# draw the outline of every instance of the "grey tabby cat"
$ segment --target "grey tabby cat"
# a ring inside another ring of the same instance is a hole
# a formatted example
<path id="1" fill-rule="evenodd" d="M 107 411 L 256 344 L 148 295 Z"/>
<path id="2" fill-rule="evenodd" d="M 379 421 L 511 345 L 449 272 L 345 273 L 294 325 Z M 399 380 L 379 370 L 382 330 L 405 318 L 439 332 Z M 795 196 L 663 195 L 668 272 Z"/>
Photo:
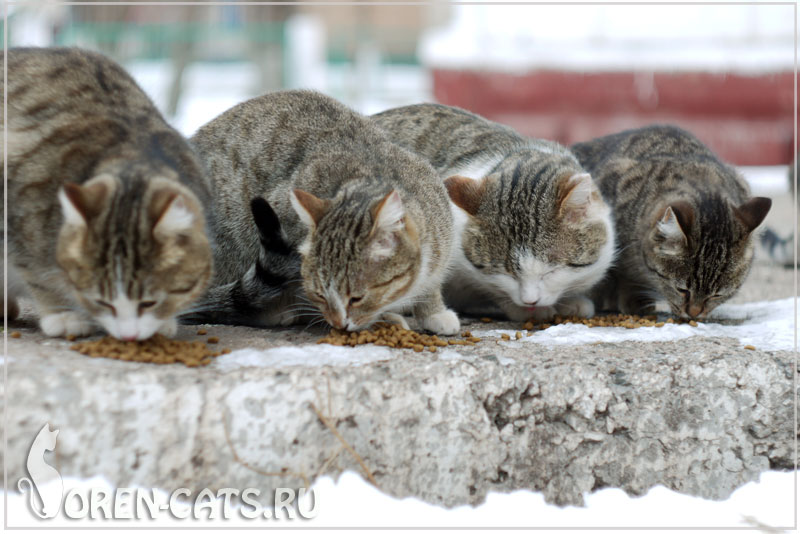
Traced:
<path id="1" fill-rule="evenodd" d="M 510 319 L 548 318 L 557 313 L 591 316 L 594 312 L 593 303 L 582 295 L 604 276 L 614 256 L 614 235 L 610 213 L 591 178 L 567 149 L 553 142 L 526 138 L 509 128 L 460 109 L 436 104 L 420 104 L 388 110 L 372 117 L 375 123 L 388 132 L 392 140 L 427 159 L 443 179 L 452 202 L 459 246 L 445 294 L 447 302 L 463 311 L 484 314 L 488 303 L 497 304 Z"/>
<path id="2" fill-rule="evenodd" d="M 312 91 L 286 91 L 264 95 L 235 106 L 201 128 L 191 140 L 205 160 L 216 191 L 219 226 L 216 274 L 207 307 L 238 307 L 230 303 L 231 288 L 236 288 L 243 305 L 258 301 L 275 309 L 264 310 L 255 320 L 264 324 L 290 323 L 299 317 L 284 305 L 296 298 L 291 275 L 292 249 L 300 252 L 302 285 L 306 295 L 333 327 L 351 330 L 365 328 L 381 317 L 405 324 L 399 313 L 409 307 L 425 329 L 446 335 L 458 332 L 459 318 L 442 303 L 440 287 L 453 248 L 452 223 L 445 190 L 430 165 L 390 142 L 370 121 L 330 98 Z M 275 302 L 275 287 L 283 285 L 283 302 Z"/>
<path id="3" fill-rule="evenodd" d="M 772 200 L 762 197 L 751 197 L 746 183 L 733 168 L 723 163 L 705 146 L 688 132 L 673 126 L 656 125 L 623 132 L 574 145 L 572 149 L 586 168 L 592 172 L 607 202 L 613 207 L 621 253 L 609 283 L 599 288 L 596 299 L 604 308 L 638 314 L 651 312 L 656 299 L 665 298 L 675 314 L 686 317 L 702 317 L 733 295 L 745 280 L 753 257 L 753 232 L 766 216 Z"/>
<path id="4" fill-rule="evenodd" d="M 123 69 L 102 55 L 76 49 L 57 48 L 8 50 L 7 152 L 2 153 L 8 165 L 8 240 L 12 271 L 19 273 L 38 308 L 41 329 L 47 336 L 88 335 L 94 328 L 93 319 L 114 336 L 124 339 L 144 339 L 157 332 L 175 334 L 175 315 L 202 294 L 212 274 L 212 256 L 203 213 L 203 201 L 208 199 L 199 165 L 186 141 L 164 121 L 150 100 Z M 16 302 L 9 302 L 9 311 L 15 311 Z"/>

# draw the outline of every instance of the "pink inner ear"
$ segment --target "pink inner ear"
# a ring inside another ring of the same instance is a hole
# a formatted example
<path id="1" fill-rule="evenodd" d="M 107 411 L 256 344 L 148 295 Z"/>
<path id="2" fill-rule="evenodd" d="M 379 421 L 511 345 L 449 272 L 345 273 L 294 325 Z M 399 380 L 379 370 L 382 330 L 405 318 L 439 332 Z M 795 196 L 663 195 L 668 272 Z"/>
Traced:
<path id="1" fill-rule="evenodd" d="M 292 205 L 302 220 L 307 224 L 316 225 L 328 210 L 329 204 L 329 200 L 321 199 L 312 194 L 300 189 L 292 189 L 292 196 L 293 200 Z M 302 210 L 308 216 L 306 217 L 298 210 Z"/>

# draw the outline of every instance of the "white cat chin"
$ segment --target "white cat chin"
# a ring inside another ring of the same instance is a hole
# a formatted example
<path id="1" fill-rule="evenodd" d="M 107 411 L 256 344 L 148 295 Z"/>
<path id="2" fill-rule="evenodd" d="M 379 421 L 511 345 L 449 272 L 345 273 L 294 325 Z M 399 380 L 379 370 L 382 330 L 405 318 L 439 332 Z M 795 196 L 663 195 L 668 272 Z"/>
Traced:
<path id="1" fill-rule="evenodd" d="M 119 339 L 126 340 L 136 340 L 138 341 L 148 339 L 158 332 L 168 336 L 174 335 L 177 330 L 177 325 L 174 318 L 165 321 L 156 317 L 150 313 L 146 313 L 139 317 L 121 319 L 108 314 L 96 318 L 98 321 L 103 326 L 110 335 Z"/>

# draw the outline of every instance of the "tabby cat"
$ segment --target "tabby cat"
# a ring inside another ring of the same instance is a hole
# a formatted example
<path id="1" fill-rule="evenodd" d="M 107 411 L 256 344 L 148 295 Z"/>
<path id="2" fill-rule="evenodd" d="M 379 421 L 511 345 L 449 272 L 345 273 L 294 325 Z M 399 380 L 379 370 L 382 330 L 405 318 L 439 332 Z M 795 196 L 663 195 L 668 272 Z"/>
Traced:
<path id="1" fill-rule="evenodd" d="M 746 183 L 733 168 L 723 163 L 705 146 L 688 132 L 673 126 L 655 125 L 607 136 L 574 145 L 572 149 L 584 167 L 592 173 L 606 201 L 612 206 L 621 254 L 609 283 L 599 287 L 595 296 L 599 305 L 626 313 L 650 313 L 657 299 L 666 299 L 675 315 L 692 318 L 702 317 L 734 294 L 745 280 L 753 257 L 753 232 L 766 216 L 771 206 L 771 199 L 751 196 Z"/>
<path id="2" fill-rule="evenodd" d="M 208 198 L 198 162 L 184 139 L 164 121 L 150 100 L 122 68 L 102 55 L 77 49 L 59 48 L 27 48 L 8 50 L 7 121 L 9 150 L 2 155 L 8 166 L 8 239 L 10 262 L 35 300 L 42 331 L 49 336 L 86 335 L 94 329 L 93 319 L 114 336 L 124 339 L 144 339 L 157 332 L 173 334 L 176 328 L 175 316 L 204 291 L 212 272 L 212 255 L 202 208 Z M 15 311 L 16 303 L 9 302 L 9 311 Z"/>
<path id="3" fill-rule="evenodd" d="M 276 297 L 275 288 L 286 285 L 292 302 L 291 250 L 300 251 L 300 279 L 306 296 L 333 327 L 351 330 L 364 328 L 383 317 L 406 325 L 399 313 L 409 307 L 425 329 L 448 335 L 458 332 L 459 318 L 442 303 L 440 287 L 453 248 L 452 223 L 445 189 L 428 163 L 388 141 L 385 135 L 368 120 L 327 96 L 311 91 L 285 91 L 259 96 L 236 106 L 201 128 L 191 140 L 204 159 L 216 190 L 218 226 L 217 272 L 207 307 L 237 308 L 229 299 L 232 292 L 246 305 L 258 301 L 267 304 Z M 272 301 L 273 308 L 255 318 L 265 324 L 288 323 L 298 318 L 293 312 Z M 213 302 L 215 290 L 221 301 Z M 278 277 L 274 260 L 279 260 Z M 274 209 L 275 219 L 266 212 Z"/>
<path id="4" fill-rule="evenodd" d="M 614 235 L 610 213 L 591 178 L 567 149 L 553 142 L 526 138 L 509 128 L 460 109 L 436 104 L 420 104 L 388 110 L 373 116 L 374 122 L 387 132 L 393 141 L 427 159 L 443 179 L 452 202 L 459 247 L 453 263 L 453 272 L 445 288 L 446 301 L 463 312 L 485 314 L 486 304 L 495 303 L 510 319 L 549 318 L 556 312 L 589 316 L 594 313 L 593 303 L 582 295 L 604 276 L 614 256 Z"/>

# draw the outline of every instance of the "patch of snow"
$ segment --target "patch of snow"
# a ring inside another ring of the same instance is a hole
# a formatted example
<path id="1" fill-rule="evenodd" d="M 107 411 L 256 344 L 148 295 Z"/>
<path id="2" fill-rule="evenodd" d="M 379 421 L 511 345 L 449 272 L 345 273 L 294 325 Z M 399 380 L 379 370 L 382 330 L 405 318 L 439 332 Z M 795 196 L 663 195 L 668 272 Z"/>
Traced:
<path id="1" fill-rule="evenodd" d="M 727 500 L 713 501 L 678 493 L 661 486 L 652 487 L 644 496 L 633 497 L 618 489 L 607 488 L 585 495 L 586 507 L 561 507 L 545 503 L 541 492 L 522 490 L 506 493 L 490 492 L 483 504 L 473 507 L 468 505 L 447 509 L 412 498 L 399 499 L 385 494 L 367 482 L 357 473 L 347 470 L 335 481 L 329 477 L 322 477 L 313 484 L 316 518 L 287 521 L 282 514 L 265 522 L 263 518 L 245 519 L 232 501 L 230 508 L 233 512 L 229 518 L 221 518 L 222 498 L 201 500 L 215 510 L 214 519 L 204 519 L 208 512 L 200 511 L 200 520 L 190 515 L 184 519 L 176 519 L 165 509 L 157 513 L 156 519 L 124 519 L 125 526 L 158 527 L 268 527 L 380 527 L 473 527 L 477 526 L 557 528 L 613 527 L 706 528 L 741 528 L 757 526 L 746 518 L 771 527 L 789 527 L 793 524 L 795 473 L 768 471 L 761 474 L 759 480 L 742 485 Z M 42 522 L 30 512 L 26 495 L 8 492 L 8 526 L 42 527 Z M 90 479 L 63 478 L 64 492 L 74 489 L 86 496 L 92 487 L 113 493 L 115 488 L 105 478 L 97 476 Z M 120 519 L 77 520 L 64 518 L 63 513 L 47 521 L 47 527 L 118 526 Z M 178 487 L 153 491 L 156 503 L 167 505 L 169 494 Z M 187 510 L 198 494 L 194 492 L 188 499 L 179 498 L 176 507 L 179 511 Z M 264 502 L 263 495 L 256 500 Z"/>
<path id="2" fill-rule="evenodd" d="M 501 345 L 512 347 L 524 343 L 535 343 L 549 346 L 560 345 L 580 345 L 596 343 L 615 343 L 629 341 L 649 342 L 674 341 L 694 336 L 715 337 L 727 337 L 739 339 L 742 345 L 754 345 L 758 350 L 773 351 L 794 351 L 795 301 L 792 297 L 780 300 L 740 304 L 723 304 L 712 312 L 709 320 L 740 320 L 742 324 L 723 324 L 712 322 L 700 322 L 696 328 L 686 324 L 666 324 L 662 327 L 644 327 L 633 329 L 621 327 L 590 327 L 580 324 L 567 324 L 555 325 L 542 331 L 536 331 L 532 337 L 525 336 L 519 340 L 513 339 L 516 330 L 492 329 L 472 329 L 473 335 L 479 337 L 501 337 L 503 333 L 511 336 L 513 340 L 500 342 Z"/>
<path id="3" fill-rule="evenodd" d="M 535 69 L 571 70 L 580 72 L 603 71 L 658 70 L 763 72 L 792 71 L 794 63 L 793 6 L 747 5 L 593 5 L 452 5 L 452 17 L 445 26 L 432 29 L 422 36 L 418 49 L 422 64 L 435 68 L 464 69 L 523 73 Z"/>
<path id="4" fill-rule="evenodd" d="M 217 369 L 225 371 L 251 367 L 322 366 L 357 366 L 374 362 L 395 359 L 401 352 L 393 351 L 386 347 L 371 345 L 363 345 L 355 347 L 345 347 L 326 344 L 314 345 L 289 346 L 263 350 L 249 348 L 237 350 L 220 358 L 215 359 L 210 366 Z"/>

